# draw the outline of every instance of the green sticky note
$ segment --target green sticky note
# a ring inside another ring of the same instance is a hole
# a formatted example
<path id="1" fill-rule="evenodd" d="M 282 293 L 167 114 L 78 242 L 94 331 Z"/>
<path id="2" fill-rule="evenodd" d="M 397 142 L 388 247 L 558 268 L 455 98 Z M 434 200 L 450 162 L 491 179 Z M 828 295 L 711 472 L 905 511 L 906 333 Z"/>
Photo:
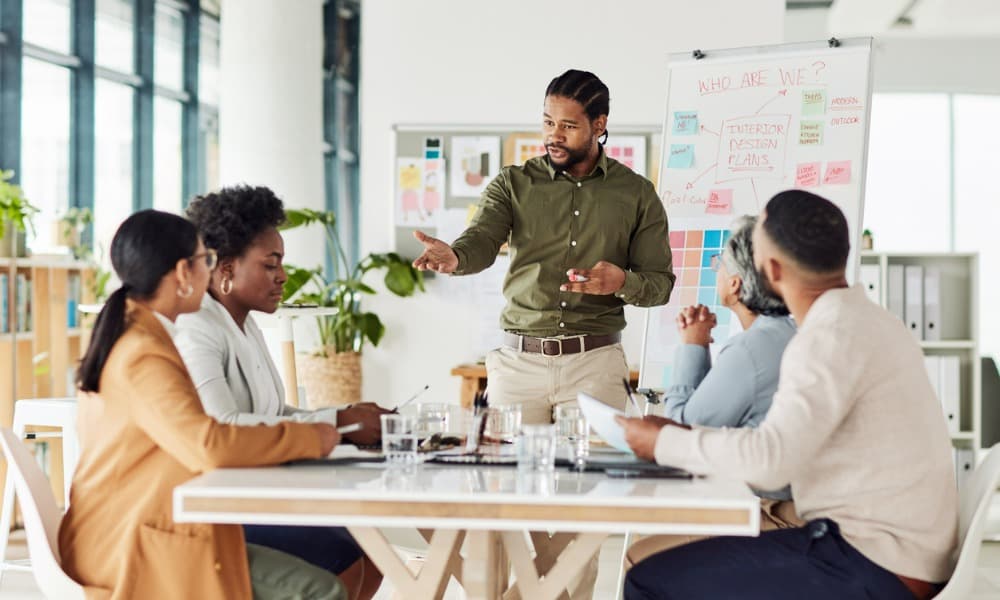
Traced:
<path id="1" fill-rule="evenodd" d="M 817 89 L 813 90 L 802 90 L 802 115 L 807 116 L 814 116 L 826 114 L 826 90 L 822 89 Z"/>
<path id="2" fill-rule="evenodd" d="M 817 146 L 823 144 L 823 121 L 815 120 L 802 120 L 800 123 L 800 128 L 799 145 Z"/>

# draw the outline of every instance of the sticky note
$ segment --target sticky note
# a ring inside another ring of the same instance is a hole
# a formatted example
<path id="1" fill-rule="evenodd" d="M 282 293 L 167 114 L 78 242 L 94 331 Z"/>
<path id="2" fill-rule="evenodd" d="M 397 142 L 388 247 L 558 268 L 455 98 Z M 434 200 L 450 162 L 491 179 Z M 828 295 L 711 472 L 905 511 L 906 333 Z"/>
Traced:
<path id="1" fill-rule="evenodd" d="M 799 145 L 822 145 L 823 141 L 823 122 L 816 120 L 802 120 L 800 123 L 800 128 Z"/>
<path id="2" fill-rule="evenodd" d="M 710 190 L 708 199 L 706 203 L 706 213 L 720 215 L 732 213 L 732 203 L 733 189 L 718 189 L 716 190 Z M 721 231 L 720 233 L 720 241 L 721 239 Z"/>
<path id="3" fill-rule="evenodd" d="M 699 125 L 697 111 L 675 111 L 672 133 L 675 135 L 694 135 L 698 133 Z"/>
<path id="4" fill-rule="evenodd" d="M 851 179 L 851 161 L 830 161 L 827 165 L 826 171 L 822 183 L 831 185 L 844 184 L 849 184 Z"/>
<path id="5" fill-rule="evenodd" d="M 668 161 L 668 168 L 684 169 L 692 167 L 694 162 L 694 146 L 689 144 L 672 144 L 670 148 L 670 155 Z"/>
<path id="6" fill-rule="evenodd" d="M 795 186 L 799 188 L 812 187 L 819 185 L 820 169 L 820 162 L 812 162 L 810 163 L 801 163 L 797 165 L 796 174 Z"/>
<path id="7" fill-rule="evenodd" d="M 813 90 L 802 90 L 802 110 L 801 114 L 805 116 L 810 116 L 823 115 L 826 111 L 826 90 L 819 89 Z"/>

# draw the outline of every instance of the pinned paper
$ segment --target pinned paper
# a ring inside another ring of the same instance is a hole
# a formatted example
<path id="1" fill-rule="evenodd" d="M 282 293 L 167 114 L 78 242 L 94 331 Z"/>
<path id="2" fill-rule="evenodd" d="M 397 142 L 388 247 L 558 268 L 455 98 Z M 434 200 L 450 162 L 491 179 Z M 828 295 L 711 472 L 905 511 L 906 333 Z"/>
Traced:
<path id="1" fill-rule="evenodd" d="M 800 123 L 800 130 L 799 145 L 823 145 L 823 122 L 816 120 L 802 120 Z"/>
<path id="2" fill-rule="evenodd" d="M 670 148 L 670 153 L 667 166 L 669 168 L 683 169 L 692 167 L 694 163 L 694 146 L 689 144 L 672 144 Z"/>
<path id="3" fill-rule="evenodd" d="M 849 184 L 851 179 L 851 161 L 832 161 L 827 164 L 826 172 L 822 183 L 831 185 L 842 184 Z"/>
<path id="4" fill-rule="evenodd" d="M 796 174 L 795 186 L 799 188 L 812 187 L 819 185 L 820 171 L 820 162 L 812 162 L 810 163 L 801 163 L 797 165 Z"/>
<path id="5" fill-rule="evenodd" d="M 733 197 L 733 189 L 717 189 L 715 190 L 710 190 L 705 212 L 709 214 L 723 215 L 732 213 Z"/>
<path id="6" fill-rule="evenodd" d="M 694 135 L 698 133 L 699 125 L 697 111 L 676 111 L 674 114 L 674 120 L 672 133 L 675 135 Z"/>
<path id="7" fill-rule="evenodd" d="M 814 90 L 803 90 L 802 95 L 802 115 L 809 116 L 823 115 L 826 111 L 826 90 L 820 89 Z"/>

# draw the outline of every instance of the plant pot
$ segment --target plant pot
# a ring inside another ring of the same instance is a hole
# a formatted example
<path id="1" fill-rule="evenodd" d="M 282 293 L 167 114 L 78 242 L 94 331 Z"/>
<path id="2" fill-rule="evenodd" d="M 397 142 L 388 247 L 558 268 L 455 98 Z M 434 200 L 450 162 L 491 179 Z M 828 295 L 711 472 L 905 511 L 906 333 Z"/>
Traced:
<path id="1" fill-rule="evenodd" d="M 4 234 L 0 239 L 0 257 L 27 257 L 26 244 L 26 236 L 25 232 L 18 230 L 12 222 L 5 222 Z M 12 248 L 12 236 L 16 236 L 16 248 Z"/>
<path id="2" fill-rule="evenodd" d="M 327 356 L 312 354 L 298 354 L 297 359 L 297 373 L 299 383 L 305 387 L 308 408 L 315 409 L 324 407 L 349 405 L 360 401 L 362 376 L 361 365 L 361 354 L 356 352 L 335 352 L 333 347 L 327 347 Z"/>

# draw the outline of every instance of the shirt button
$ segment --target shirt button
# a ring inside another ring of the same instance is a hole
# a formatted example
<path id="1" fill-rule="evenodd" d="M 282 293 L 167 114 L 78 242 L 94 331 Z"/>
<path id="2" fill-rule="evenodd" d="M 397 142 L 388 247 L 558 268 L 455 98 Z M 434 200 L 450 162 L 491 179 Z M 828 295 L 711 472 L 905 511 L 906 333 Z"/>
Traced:
<path id="1" fill-rule="evenodd" d="M 575 210 L 574 213 L 575 216 L 579 216 L 580 212 L 579 210 Z"/>
<path id="2" fill-rule="evenodd" d="M 571 242 L 571 246 L 576 246 L 577 244 L 578 243 L 574 240 L 572 241 Z"/>
<path id="3" fill-rule="evenodd" d="M 582 182 L 577 182 L 576 184 L 578 188 L 581 187 L 582 187 Z"/>
<path id="4" fill-rule="evenodd" d="M 559 325 L 560 328 L 564 328 L 565 326 L 566 325 L 562 322 L 560 322 Z"/>
<path id="5" fill-rule="evenodd" d="M 565 301 L 563 301 L 560 303 L 562 307 L 566 307 L 567 306 L 567 302 Z"/>

